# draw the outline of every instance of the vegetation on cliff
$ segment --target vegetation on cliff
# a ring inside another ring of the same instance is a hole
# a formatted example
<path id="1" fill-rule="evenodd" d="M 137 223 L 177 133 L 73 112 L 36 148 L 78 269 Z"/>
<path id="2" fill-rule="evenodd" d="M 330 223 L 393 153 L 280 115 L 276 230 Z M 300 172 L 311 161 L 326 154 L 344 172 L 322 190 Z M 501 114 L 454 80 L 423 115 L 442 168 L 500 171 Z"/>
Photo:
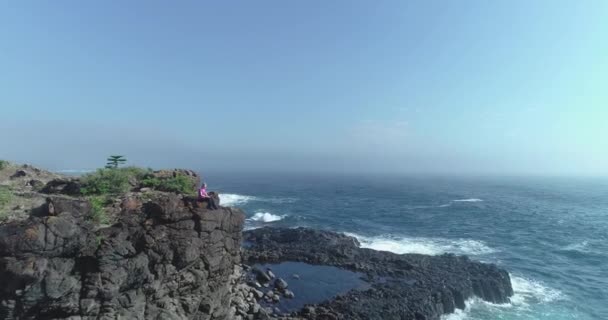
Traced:
<path id="1" fill-rule="evenodd" d="M 127 192 L 134 188 L 148 188 L 161 191 L 178 193 L 192 195 L 196 190 L 196 183 L 193 183 L 192 179 L 184 174 L 177 173 L 173 175 L 167 175 L 159 174 L 151 169 L 147 169 L 132 166 L 121 168 L 110 168 L 98 169 L 96 172 L 85 175 L 82 179 L 81 193 L 86 196 L 97 195 L 113 195 L 122 194 Z"/>
<path id="2" fill-rule="evenodd" d="M 112 200 L 118 196 L 125 194 L 131 191 L 140 191 L 146 188 L 152 190 L 190 195 L 194 194 L 198 183 L 198 177 L 194 181 L 192 176 L 188 176 L 178 171 L 155 171 L 149 168 L 142 168 L 134 166 L 122 167 L 118 166 L 126 161 L 123 156 L 112 156 L 108 158 L 108 165 L 82 177 L 80 180 L 80 194 L 86 196 L 91 205 L 90 219 L 99 224 L 108 224 L 111 220 L 107 212 L 106 207 L 112 204 Z"/>
<path id="3" fill-rule="evenodd" d="M 12 192 L 9 186 L 0 186 L 0 221 L 4 220 L 5 219 L 7 214 L 6 209 L 5 207 L 10 203 L 12 196 Z"/>
<path id="4" fill-rule="evenodd" d="M 110 220 L 105 210 L 105 206 L 107 205 L 108 201 L 107 197 L 101 196 L 92 196 L 88 199 L 91 205 L 90 218 L 95 222 L 101 224 L 107 224 Z"/>
<path id="5" fill-rule="evenodd" d="M 81 193 L 84 195 L 108 195 L 121 194 L 129 191 L 136 183 L 144 178 L 152 170 L 135 167 L 126 167 L 124 168 L 110 168 L 98 169 L 96 172 L 85 175 L 82 179 Z"/>

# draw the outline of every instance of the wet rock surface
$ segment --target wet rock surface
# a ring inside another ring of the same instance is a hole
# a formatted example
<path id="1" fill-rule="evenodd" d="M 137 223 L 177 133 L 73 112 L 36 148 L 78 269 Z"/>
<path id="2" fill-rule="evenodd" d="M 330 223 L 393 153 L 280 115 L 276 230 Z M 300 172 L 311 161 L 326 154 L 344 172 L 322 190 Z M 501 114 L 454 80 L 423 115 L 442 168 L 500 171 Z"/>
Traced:
<path id="1" fill-rule="evenodd" d="M 361 248 L 356 239 L 337 233 L 301 228 L 293 229 L 271 228 L 262 228 L 244 232 L 244 238 L 248 245 L 243 251 L 244 261 L 249 264 L 262 263 L 277 263 L 287 261 L 297 261 L 312 264 L 333 266 L 366 274 L 371 287 L 366 290 L 353 290 L 323 303 L 306 307 L 289 316 L 310 319 L 439 319 L 441 315 L 465 308 L 465 301 L 474 296 L 493 303 L 507 303 L 513 291 L 508 273 L 494 265 L 471 261 L 468 257 L 451 255 L 431 256 L 415 254 L 401 255 Z"/>

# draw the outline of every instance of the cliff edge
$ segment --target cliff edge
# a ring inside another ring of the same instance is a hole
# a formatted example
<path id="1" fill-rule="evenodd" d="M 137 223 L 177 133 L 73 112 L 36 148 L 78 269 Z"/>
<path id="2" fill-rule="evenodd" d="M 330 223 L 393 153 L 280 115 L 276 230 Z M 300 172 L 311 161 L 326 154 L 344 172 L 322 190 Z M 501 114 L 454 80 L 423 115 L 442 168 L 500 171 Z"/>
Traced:
<path id="1" fill-rule="evenodd" d="M 62 193 L 56 186 L 74 184 L 77 180 L 61 177 L 30 167 L 19 167 L 1 183 L 12 188 L 14 207 L 4 208 L 7 218 L 0 225 L 0 319 L 224 319 L 228 317 L 234 269 L 240 262 L 240 247 L 244 217 L 241 210 L 223 207 L 218 210 L 208 210 L 195 201 L 176 193 L 151 191 L 126 193 L 117 197 L 105 210 L 112 214 L 112 225 L 101 225 L 92 218 L 94 204 L 87 198 L 71 195 L 69 189 Z M 40 181 L 35 188 L 30 181 Z"/>
<path id="2" fill-rule="evenodd" d="M 245 214 L 237 208 L 221 207 L 220 198 L 213 194 L 220 206 L 219 210 L 208 210 L 206 205 L 190 195 L 200 183 L 200 177 L 192 171 L 179 169 L 155 171 L 137 168 L 103 169 L 84 178 L 62 176 L 30 166 L 4 163 L 0 170 L 0 319 L 228 319 L 341 320 L 396 319 L 437 320 L 444 314 L 465 308 L 466 300 L 475 297 L 494 303 L 507 303 L 513 292 L 509 275 L 504 269 L 451 254 L 436 256 L 413 254 L 402 255 L 362 248 L 356 239 L 339 233 L 302 228 L 262 228 L 243 232 Z M 330 266 L 360 274 L 365 287 L 338 293 L 294 309 L 279 308 L 280 301 L 297 299 L 302 292 L 292 291 L 285 280 L 259 268 L 263 264 L 277 264 L 284 262 L 302 262 L 310 268 Z"/>

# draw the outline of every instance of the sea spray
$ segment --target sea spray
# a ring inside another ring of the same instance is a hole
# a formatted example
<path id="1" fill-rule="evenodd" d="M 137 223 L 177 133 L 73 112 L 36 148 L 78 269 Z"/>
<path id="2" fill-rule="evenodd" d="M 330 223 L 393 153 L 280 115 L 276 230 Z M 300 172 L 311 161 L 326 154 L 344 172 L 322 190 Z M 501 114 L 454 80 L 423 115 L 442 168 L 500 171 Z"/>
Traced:
<path id="1" fill-rule="evenodd" d="M 382 251 L 387 251 L 400 254 L 409 253 L 413 253 L 433 255 L 438 255 L 446 253 L 450 253 L 472 255 L 486 255 L 496 252 L 497 250 L 486 245 L 484 242 L 470 239 L 453 239 L 435 238 L 413 237 L 382 236 L 372 237 L 367 237 L 351 233 L 344 233 L 347 235 L 352 236 L 358 239 L 362 247 Z"/>
<path id="2" fill-rule="evenodd" d="M 286 215 L 281 216 L 272 214 L 268 212 L 256 212 L 252 217 L 247 220 L 250 220 L 260 222 L 265 222 L 265 223 L 278 221 L 283 219 Z"/>

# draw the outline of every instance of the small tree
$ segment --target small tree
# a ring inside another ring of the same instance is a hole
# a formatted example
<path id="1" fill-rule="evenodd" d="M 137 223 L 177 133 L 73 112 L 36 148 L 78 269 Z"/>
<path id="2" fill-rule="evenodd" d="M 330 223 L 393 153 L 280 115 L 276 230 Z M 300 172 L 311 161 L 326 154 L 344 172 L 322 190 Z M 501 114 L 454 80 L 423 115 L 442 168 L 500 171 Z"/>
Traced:
<path id="1" fill-rule="evenodd" d="M 106 168 L 111 169 L 115 169 L 119 167 L 119 165 L 123 164 L 127 161 L 126 160 L 123 155 L 111 155 L 107 160 Z"/>

